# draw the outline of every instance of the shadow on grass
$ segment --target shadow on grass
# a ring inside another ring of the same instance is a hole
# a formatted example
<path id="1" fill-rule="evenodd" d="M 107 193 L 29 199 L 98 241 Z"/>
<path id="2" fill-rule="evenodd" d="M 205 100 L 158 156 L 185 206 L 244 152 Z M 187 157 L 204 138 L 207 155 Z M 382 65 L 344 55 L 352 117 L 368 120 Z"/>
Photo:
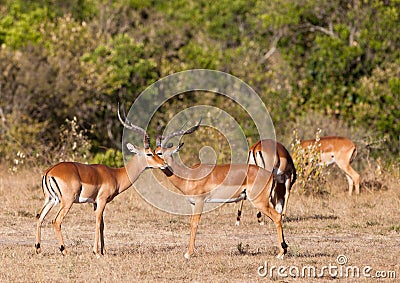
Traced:
<path id="1" fill-rule="evenodd" d="M 288 217 L 287 216 L 284 220 L 284 222 L 298 222 L 310 220 L 337 220 L 338 218 L 338 216 L 333 215 L 329 215 L 313 214 L 315 215 L 306 216 Z"/>
<path id="2" fill-rule="evenodd" d="M 327 258 L 333 258 L 337 256 L 337 255 L 333 253 L 323 252 L 318 252 L 314 253 L 310 252 L 301 252 L 289 251 L 286 256 L 290 258 Z"/>

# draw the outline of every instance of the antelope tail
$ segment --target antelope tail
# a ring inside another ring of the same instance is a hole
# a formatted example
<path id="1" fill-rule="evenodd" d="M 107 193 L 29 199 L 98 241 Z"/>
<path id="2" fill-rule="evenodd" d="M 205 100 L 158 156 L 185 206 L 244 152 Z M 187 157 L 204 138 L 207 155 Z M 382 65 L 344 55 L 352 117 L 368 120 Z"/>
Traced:
<path id="1" fill-rule="evenodd" d="M 49 197 L 54 203 L 54 205 L 58 204 L 60 202 L 61 192 L 57 182 L 56 181 L 54 177 L 52 177 L 48 176 L 48 172 L 46 172 L 44 176 L 42 178 L 42 188 L 44 195 Z"/>
<path id="2" fill-rule="evenodd" d="M 357 155 L 357 147 L 355 147 L 355 149 L 353 151 L 352 155 L 350 159 L 350 163 L 354 160 Z"/>

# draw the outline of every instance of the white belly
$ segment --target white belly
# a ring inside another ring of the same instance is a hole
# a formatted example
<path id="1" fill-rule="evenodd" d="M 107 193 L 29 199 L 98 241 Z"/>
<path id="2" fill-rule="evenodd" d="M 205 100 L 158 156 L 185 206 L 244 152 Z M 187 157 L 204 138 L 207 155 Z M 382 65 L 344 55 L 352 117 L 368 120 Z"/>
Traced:
<path id="1" fill-rule="evenodd" d="M 91 198 L 85 198 L 80 196 L 76 198 L 74 202 L 77 203 L 94 203 L 94 200 Z"/>

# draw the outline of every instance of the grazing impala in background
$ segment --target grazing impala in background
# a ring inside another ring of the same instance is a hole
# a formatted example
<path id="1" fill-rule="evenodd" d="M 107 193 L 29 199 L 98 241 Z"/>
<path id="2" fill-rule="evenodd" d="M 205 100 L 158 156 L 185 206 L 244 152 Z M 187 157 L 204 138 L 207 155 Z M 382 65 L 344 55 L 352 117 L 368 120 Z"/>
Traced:
<path id="1" fill-rule="evenodd" d="M 265 169 L 273 168 L 274 185 L 271 196 L 271 201 L 276 211 L 284 217 L 286 214 L 288 200 L 291 189 L 296 180 L 296 170 L 291 156 L 286 148 L 280 143 L 271 139 L 266 139 L 258 142 L 249 148 L 248 164 L 253 164 Z M 242 212 L 243 202 L 241 200 L 238 211 L 236 225 L 240 225 L 240 220 Z M 257 213 L 258 222 L 262 225 L 264 224 L 261 212 Z"/>
<path id="2" fill-rule="evenodd" d="M 124 168 L 111 168 L 105 165 L 95 164 L 89 165 L 73 162 L 62 162 L 46 170 L 42 178 L 42 187 L 45 198 L 44 205 L 36 217 L 37 221 L 37 231 L 35 248 L 38 255 L 41 251 L 40 243 L 41 241 L 41 225 L 48 212 L 55 206 L 60 203 L 60 208 L 53 222 L 54 228 L 60 247 L 61 253 L 65 256 L 66 252 L 61 230 L 61 224 L 63 219 L 70 209 L 73 203 L 93 203 L 96 213 L 96 222 L 95 237 L 93 251 L 98 257 L 105 252 L 104 245 L 104 229 L 103 212 L 107 203 L 111 201 L 119 194 L 129 188 L 132 184 L 146 168 L 164 168 L 166 165 L 163 159 L 154 154 L 150 147 L 150 142 L 149 137 L 145 130 L 139 127 L 134 125 L 127 120 L 123 121 L 118 110 L 118 116 L 125 128 L 132 130 L 144 136 L 144 148 L 139 148 L 129 143 L 127 145 L 128 150 L 135 154 Z M 100 253 L 98 247 L 99 237 L 100 235 Z"/>
<path id="3" fill-rule="evenodd" d="M 260 211 L 266 215 L 275 223 L 277 231 L 279 249 L 278 258 L 283 258 L 287 250 L 287 245 L 284 240 L 282 225 L 282 217 L 271 205 L 269 200 L 273 182 L 272 173 L 257 166 L 244 164 L 234 164 L 216 165 L 202 164 L 196 165 L 189 169 L 181 166 L 173 159 L 173 154 L 180 150 L 183 144 L 174 147 L 173 145 L 166 146 L 166 142 L 171 138 L 175 136 L 180 136 L 192 133 L 199 127 L 200 121 L 197 125 L 185 131 L 181 130 L 164 137 L 159 136 L 157 139 L 155 153 L 164 159 L 169 167 L 162 170 L 175 187 L 176 187 L 186 196 L 192 206 L 192 214 L 190 220 L 190 240 L 188 250 L 185 254 L 185 258 L 189 259 L 194 254 L 195 240 L 198 225 L 203 209 L 204 203 L 226 203 L 237 202 L 247 198 Z"/>
<path id="4" fill-rule="evenodd" d="M 328 166 L 334 163 L 336 163 L 341 170 L 345 172 L 348 181 L 349 189 L 349 195 L 353 195 L 352 194 L 354 186 L 356 194 L 359 194 L 360 190 L 359 186 L 360 182 L 360 177 L 358 173 L 349 165 L 353 161 L 357 154 L 357 148 L 355 144 L 350 140 L 344 137 L 332 136 L 319 137 L 321 138 L 317 143 L 315 139 L 309 140 L 305 140 L 301 141 L 301 147 L 305 149 L 314 145 L 316 145 L 320 152 L 320 165 L 326 165 Z"/>

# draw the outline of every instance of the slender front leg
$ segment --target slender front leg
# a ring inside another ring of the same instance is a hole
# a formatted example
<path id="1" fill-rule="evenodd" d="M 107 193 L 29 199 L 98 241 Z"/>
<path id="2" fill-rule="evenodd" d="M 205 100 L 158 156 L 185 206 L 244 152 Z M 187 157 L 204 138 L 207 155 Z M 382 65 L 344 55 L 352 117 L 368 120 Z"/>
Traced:
<path id="1" fill-rule="evenodd" d="M 204 203 L 204 199 L 200 201 L 195 203 L 193 210 L 193 213 L 190 218 L 190 238 L 188 250 L 185 254 L 184 256 L 186 259 L 190 259 L 190 258 L 194 253 L 195 244 L 195 240 L 198 224 L 200 220 L 203 209 Z"/>
<path id="2" fill-rule="evenodd" d="M 102 255 L 106 254 L 105 246 L 104 241 L 104 217 L 103 214 L 101 218 L 100 229 L 100 251 Z"/>
<path id="3" fill-rule="evenodd" d="M 240 200 L 242 201 L 240 202 L 237 214 L 237 219 L 235 225 L 235 226 L 239 226 L 240 224 L 241 217 L 243 204 L 244 200 Z"/>
<path id="4" fill-rule="evenodd" d="M 282 224 L 282 215 L 278 213 L 275 209 L 268 206 L 264 204 L 256 204 L 255 202 L 256 207 L 267 216 L 274 222 L 277 230 L 278 242 L 279 254 L 278 252 L 277 258 L 282 259 L 284 258 L 284 256 L 287 252 L 287 247 L 288 247 L 284 239 Z"/>
<path id="5" fill-rule="evenodd" d="M 98 200 L 100 201 L 97 201 L 96 214 L 96 220 L 95 237 L 94 241 L 93 252 L 96 256 L 98 258 L 100 257 L 99 248 L 98 246 L 99 242 L 99 235 L 101 238 L 102 246 L 104 245 L 104 241 L 102 229 L 103 215 L 104 210 L 106 205 L 106 201 L 102 200 Z"/>
<path id="6" fill-rule="evenodd" d="M 279 252 L 277 256 L 278 259 L 283 259 L 285 254 L 287 253 L 287 248 L 288 246 L 285 241 L 284 238 L 282 223 L 282 217 L 280 214 L 279 217 L 277 215 L 277 218 L 281 218 L 280 219 L 279 221 L 274 221 L 276 227 L 278 239 L 278 242 Z"/>

